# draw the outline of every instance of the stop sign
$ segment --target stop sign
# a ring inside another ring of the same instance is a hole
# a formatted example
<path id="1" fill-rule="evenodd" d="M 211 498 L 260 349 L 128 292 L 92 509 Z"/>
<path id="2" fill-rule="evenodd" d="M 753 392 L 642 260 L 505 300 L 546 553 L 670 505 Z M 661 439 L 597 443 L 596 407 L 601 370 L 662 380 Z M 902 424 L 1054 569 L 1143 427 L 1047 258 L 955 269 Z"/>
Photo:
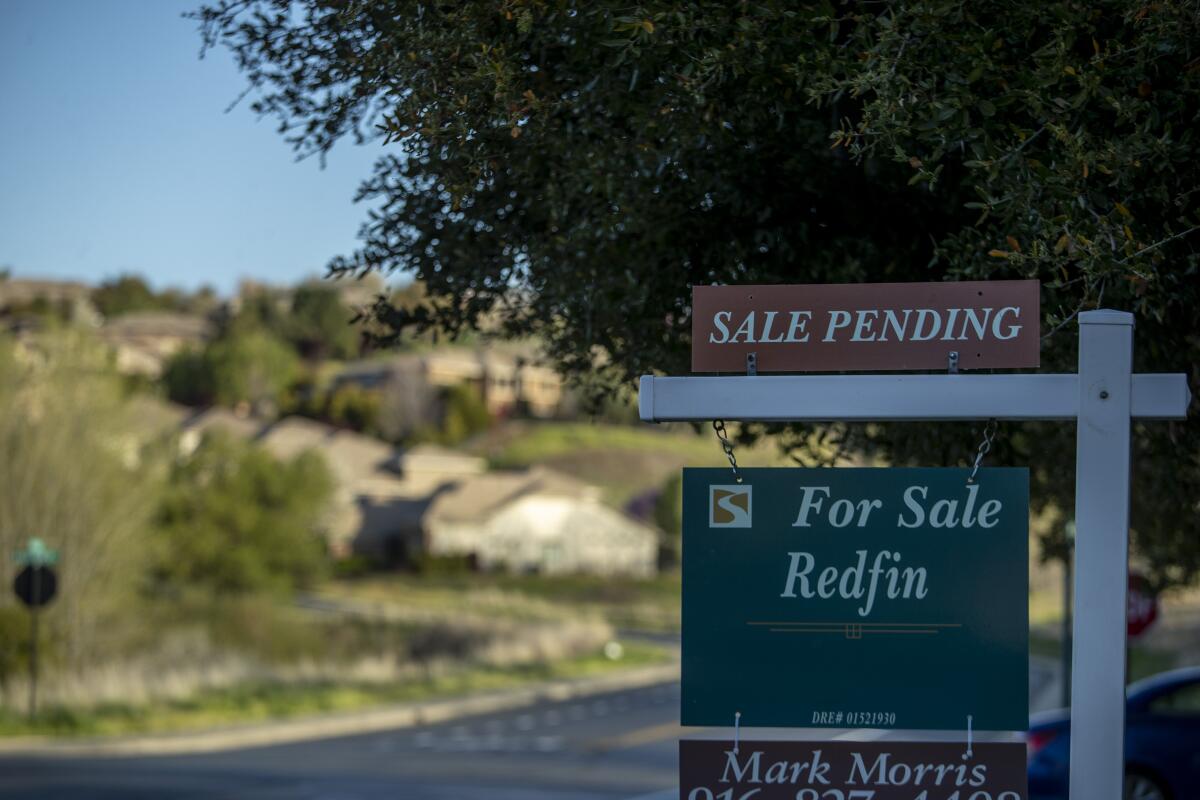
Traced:
<path id="1" fill-rule="evenodd" d="M 1130 573 L 1128 585 L 1127 606 L 1127 634 L 1129 638 L 1136 638 L 1145 632 L 1156 621 L 1158 614 L 1158 602 L 1147 581 L 1144 577 L 1136 573 Z"/>

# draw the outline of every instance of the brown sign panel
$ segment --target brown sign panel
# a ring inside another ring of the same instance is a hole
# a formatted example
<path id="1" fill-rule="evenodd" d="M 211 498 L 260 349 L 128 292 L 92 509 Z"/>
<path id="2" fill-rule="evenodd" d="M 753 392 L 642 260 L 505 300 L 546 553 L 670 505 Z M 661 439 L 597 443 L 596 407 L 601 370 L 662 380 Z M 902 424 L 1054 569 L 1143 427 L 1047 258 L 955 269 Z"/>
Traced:
<path id="1" fill-rule="evenodd" d="M 747 356 L 753 352 L 758 372 L 946 370 L 950 365 L 951 353 L 957 353 L 957 366 L 962 369 L 1039 367 L 1040 294 L 1037 280 L 917 283 L 702 286 L 693 287 L 692 368 L 694 372 L 747 372 Z"/>
<path id="2" fill-rule="evenodd" d="M 827 741 L 741 741 L 736 754 L 730 741 L 684 740 L 680 742 L 680 800 L 973 800 L 1027 800 L 1026 747 L 1021 742 L 975 743 L 968 755 L 966 743 L 873 741 L 869 742 Z"/>

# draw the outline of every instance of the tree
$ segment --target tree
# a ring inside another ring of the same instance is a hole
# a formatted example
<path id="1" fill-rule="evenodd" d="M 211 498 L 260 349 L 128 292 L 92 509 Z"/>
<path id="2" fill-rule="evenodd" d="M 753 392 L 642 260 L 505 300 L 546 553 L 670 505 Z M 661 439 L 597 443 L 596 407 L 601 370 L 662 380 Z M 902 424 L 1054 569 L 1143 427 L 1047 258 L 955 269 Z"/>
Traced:
<path id="1" fill-rule="evenodd" d="M 314 451 L 281 463 L 262 450 L 241 444 L 228 437 L 209 435 L 190 458 L 174 466 L 157 518 L 158 532 L 155 573 L 160 587 L 196 587 L 217 595 L 287 592 L 305 586 L 321 574 L 325 561 L 319 521 L 332 491 L 332 480 L 322 459 Z"/>
<path id="2" fill-rule="evenodd" d="M 17 570 L 12 558 L 34 535 L 59 552 L 59 595 L 46 612 L 49 639 L 66 668 L 83 670 L 128 631 L 127 621 L 146 563 L 149 519 L 161 485 L 162 451 L 150 408 L 124 394 L 119 376 L 108 368 L 106 349 L 74 330 L 39 336 L 35 354 L 0 337 L 0 573 L 10 580 Z M 4 663 L 13 663 L 12 650 L 24 641 L 0 636 L 0 685 L 4 678 Z M 7 586 L 0 596 L 0 611 L 16 602 Z"/>
<path id="3" fill-rule="evenodd" d="M 276 337 L 264 331 L 254 331 L 215 340 L 208 348 L 208 356 L 213 371 L 216 402 L 231 406 L 245 403 L 256 409 L 276 406 L 283 392 L 299 376 L 299 363 L 293 351 Z"/>
<path id="4" fill-rule="evenodd" d="M 118 277 L 106 280 L 91 292 L 92 302 L 105 317 L 117 316 L 128 312 L 159 310 L 198 313 L 208 313 L 216 307 L 216 297 L 212 288 L 205 286 L 193 293 L 169 288 L 161 292 L 155 292 L 140 275 L 124 274 Z"/>
<path id="5" fill-rule="evenodd" d="M 343 359 L 356 356 L 358 351 L 359 330 L 351 324 L 354 315 L 342 302 L 337 290 L 333 287 L 306 283 L 296 288 L 292 302 L 292 314 L 287 326 L 288 337 L 304 357 L 317 359 L 329 357 Z"/>
<path id="6" fill-rule="evenodd" d="M 140 276 L 126 274 L 113 279 L 106 280 L 92 291 L 92 300 L 96 307 L 106 318 L 133 311 L 141 311 L 163 308 L 162 304 L 146 282 Z"/>
<path id="7" fill-rule="evenodd" d="M 197 406 L 211 404 L 216 398 L 215 375 L 205 351 L 192 348 L 183 348 L 171 356 L 164 366 L 162 376 L 162 382 L 167 395 L 172 401 L 186 405 Z"/>
<path id="8" fill-rule="evenodd" d="M 346 384 L 330 392 L 326 401 L 323 418 L 334 425 L 351 429 L 355 431 L 374 435 L 379 433 L 382 401 L 382 393 L 376 390 L 368 389 L 352 384 Z"/>
<path id="9" fill-rule="evenodd" d="M 268 414 L 278 407 L 283 394 L 300 377 L 300 366 L 297 356 L 287 344 L 265 330 L 249 328 L 229 333 L 209 343 L 203 351 L 181 350 L 165 365 L 163 380 L 169 397 L 176 402 L 194 405 L 217 403 L 232 407 L 245 404 L 259 413 Z"/>
<path id="10" fill-rule="evenodd" d="M 510 336 L 538 335 L 562 369 L 607 393 L 642 372 L 686 372 L 691 284 L 1037 278 L 1042 282 L 1045 369 L 1071 369 L 1075 345 L 1070 324 L 1078 311 L 1103 305 L 1137 314 L 1137 369 L 1200 371 L 1200 341 L 1194 333 L 1200 290 L 1200 171 L 1194 153 L 1200 98 L 1200 18 L 1196 3 L 898 0 L 894 2 L 645 2 L 510 0 L 499 4 L 305 1 L 220 0 L 197 11 L 207 44 L 228 44 L 257 93 L 254 109 L 278 117 L 282 131 L 302 155 L 322 154 L 346 137 L 389 146 L 358 194 L 376 206 L 362 230 L 363 248 L 331 262 L 334 272 L 404 271 L 422 282 L 428 298 L 416 309 L 377 304 L 376 323 L 398 335 L 437 326 L 455 333 L 487 322 Z M 1193 525 L 1200 486 L 1200 419 L 1136 429 L 1135 543 L 1160 587 L 1191 581 L 1200 569 L 1200 545 L 1177 534 Z M 875 451 L 897 463 L 962 463 L 975 447 L 967 426 L 835 426 L 821 432 L 821 450 Z M 1003 425 L 998 460 L 1033 464 L 1036 502 L 1070 508 L 1074 436 L 1064 425 Z M 810 431 L 776 431 L 810 459 Z"/>
<path id="11" fill-rule="evenodd" d="M 459 444 L 474 435 L 485 431 L 492 425 L 492 418 L 478 391 L 470 384 L 461 384 L 445 388 L 442 392 L 442 404 L 443 408 L 440 439 L 445 444 L 452 445 Z"/>

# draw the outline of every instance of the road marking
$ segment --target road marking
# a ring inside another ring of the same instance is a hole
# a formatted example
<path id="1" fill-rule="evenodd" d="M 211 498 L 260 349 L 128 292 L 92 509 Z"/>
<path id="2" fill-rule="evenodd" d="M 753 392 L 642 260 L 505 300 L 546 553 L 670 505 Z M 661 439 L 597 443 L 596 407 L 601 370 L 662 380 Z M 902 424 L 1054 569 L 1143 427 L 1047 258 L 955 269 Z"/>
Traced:
<path id="1" fill-rule="evenodd" d="M 535 740 L 535 749 L 540 752 L 553 752 L 562 749 L 562 737 L 554 735 L 549 736 L 538 736 Z"/>
<path id="2" fill-rule="evenodd" d="M 605 752 L 613 750 L 628 749 L 665 740 L 680 738 L 684 732 L 681 726 L 676 722 L 669 722 L 634 730 L 617 736 L 595 741 L 586 749 L 590 752 Z"/>
<path id="3" fill-rule="evenodd" d="M 676 788 L 637 796 L 629 800 L 673 800 L 679 796 L 679 790 Z"/>

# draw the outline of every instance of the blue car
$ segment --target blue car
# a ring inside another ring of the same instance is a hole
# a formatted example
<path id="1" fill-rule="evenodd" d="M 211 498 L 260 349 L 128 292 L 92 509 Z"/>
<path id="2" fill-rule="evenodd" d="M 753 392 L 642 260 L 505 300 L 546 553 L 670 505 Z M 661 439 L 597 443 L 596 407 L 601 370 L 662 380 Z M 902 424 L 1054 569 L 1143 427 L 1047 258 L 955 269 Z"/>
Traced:
<path id="1" fill-rule="evenodd" d="M 1189 668 L 1164 673 L 1131 685 L 1127 691 L 1125 752 L 1126 768 L 1125 800 L 1200 800 L 1200 668 Z M 1069 767 L 1069 714 L 1064 710 L 1033 716 L 1027 740 L 1029 753 L 1028 775 L 1030 800 L 1067 800 Z"/>

